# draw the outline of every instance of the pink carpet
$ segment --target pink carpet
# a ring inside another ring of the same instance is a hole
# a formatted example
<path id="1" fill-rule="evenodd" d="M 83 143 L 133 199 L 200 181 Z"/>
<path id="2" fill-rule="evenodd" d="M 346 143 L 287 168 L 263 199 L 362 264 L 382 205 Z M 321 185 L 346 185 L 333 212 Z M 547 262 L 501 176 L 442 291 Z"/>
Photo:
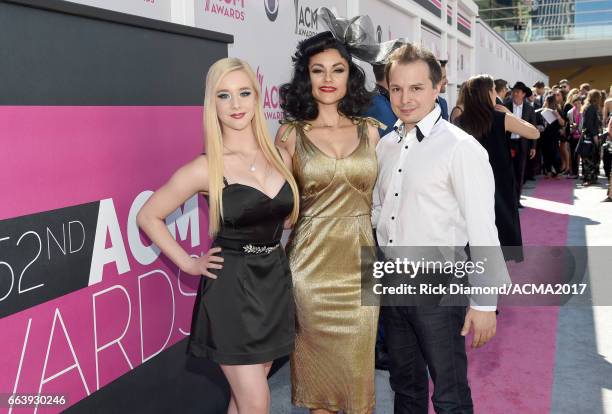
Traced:
<path id="1" fill-rule="evenodd" d="M 500 309 L 497 334 L 490 343 L 478 350 L 468 349 L 469 367 L 469 376 L 476 413 L 496 414 L 531 413 L 535 414 L 550 413 L 555 356 L 558 307 L 507 307 Z M 569 216 L 525 207 L 521 212 L 521 223 L 524 245 L 529 246 L 550 246 L 566 244 Z M 532 197 L 568 204 L 573 204 L 573 180 L 547 180 L 543 179 L 538 181 Z M 467 344 L 472 343 L 468 337 Z"/>

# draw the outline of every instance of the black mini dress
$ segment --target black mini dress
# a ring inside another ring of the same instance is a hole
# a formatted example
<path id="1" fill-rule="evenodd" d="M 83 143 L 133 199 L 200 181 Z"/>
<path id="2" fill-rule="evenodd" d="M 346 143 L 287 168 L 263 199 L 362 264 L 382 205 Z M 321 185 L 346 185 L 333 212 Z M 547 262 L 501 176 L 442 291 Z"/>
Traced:
<path id="1" fill-rule="evenodd" d="M 499 241 L 506 260 L 513 260 L 519 262 L 523 260 L 523 246 L 517 196 L 515 189 L 515 182 L 510 147 L 505 128 L 505 112 L 495 111 L 491 130 L 487 136 L 483 137 L 479 141 L 486 150 L 489 156 L 489 161 L 492 168 L 495 184 L 495 221 L 498 232 Z"/>
<path id="2" fill-rule="evenodd" d="M 224 179 L 225 186 L 222 193 L 224 218 L 212 247 L 220 246 L 222 250 L 218 255 L 224 258 L 223 269 L 211 269 L 218 279 L 202 277 L 194 306 L 188 352 L 197 357 L 206 357 L 220 364 L 227 365 L 260 364 L 289 354 L 294 350 L 295 315 L 291 273 L 284 250 L 280 242 L 285 218 L 292 212 L 294 196 L 287 181 L 273 199 L 256 188 L 237 183 L 230 184 Z"/>

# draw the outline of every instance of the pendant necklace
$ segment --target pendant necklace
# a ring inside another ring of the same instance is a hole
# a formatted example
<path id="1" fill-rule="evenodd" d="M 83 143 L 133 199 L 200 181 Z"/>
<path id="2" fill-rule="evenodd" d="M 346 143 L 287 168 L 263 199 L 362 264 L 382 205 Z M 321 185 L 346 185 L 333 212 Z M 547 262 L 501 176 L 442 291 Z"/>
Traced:
<path id="1" fill-rule="evenodd" d="M 250 164 L 249 171 L 253 173 L 257 170 L 256 169 L 255 162 L 256 162 L 259 151 L 256 151 L 256 152 L 251 163 Z M 244 160 L 247 161 L 246 157 L 240 153 L 232 150 L 227 147 L 223 145 L 231 154 L 235 154 L 237 155 Z"/>

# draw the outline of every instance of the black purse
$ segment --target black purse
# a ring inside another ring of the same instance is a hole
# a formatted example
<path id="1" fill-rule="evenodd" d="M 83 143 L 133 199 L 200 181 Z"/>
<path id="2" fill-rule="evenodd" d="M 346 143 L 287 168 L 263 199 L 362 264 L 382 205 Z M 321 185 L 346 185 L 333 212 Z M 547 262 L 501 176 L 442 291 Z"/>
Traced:
<path id="1" fill-rule="evenodd" d="M 596 149 L 593 137 L 586 135 L 588 134 L 583 134 L 579 140 L 578 144 L 576 148 L 576 154 L 582 157 L 589 157 L 594 154 Z"/>

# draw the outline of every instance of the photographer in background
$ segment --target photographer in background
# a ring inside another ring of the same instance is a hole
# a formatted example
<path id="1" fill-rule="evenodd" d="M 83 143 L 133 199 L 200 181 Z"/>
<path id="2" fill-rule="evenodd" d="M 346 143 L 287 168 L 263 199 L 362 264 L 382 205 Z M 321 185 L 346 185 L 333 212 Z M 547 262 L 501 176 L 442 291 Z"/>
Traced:
<path id="1" fill-rule="evenodd" d="M 578 144 L 577 151 L 582 160 L 583 186 L 588 186 L 597 183 L 599 169 L 598 158 L 598 139 L 601 132 L 601 120 L 600 115 L 601 103 L 601 93 L 597 90 L 591 90 L 587 96 L 587 101 L 583 109 L 583 134 Z"/>
<path id="2" fill-rule="evenodd" d="M 583 124 L 582 103 L 583 97 L 576 94 L 572 99 L 572 108 L 567 113 L 567 117 L 569 125 L 569 139 L 571 162 L 571 170 L 568 178 L 574 179 L 578 178 L 578 174 L 580 159 L 579 155 L 577 153 L 576 149 L 582 135 Z"/>
<path id="3" fill-rule="evenodd" d="M 442 71 L 442 78 L 440 84 L 440 93 L 445 94 L 448 83 L 446 64 L 447 64 L 447 60 L 438 60 Z M 448 105 L 446 100 L 438 94 L 437 102 L 440 107 L 441 111 L 441 115 L 444 120 L 449 121 Z"/>
<path id="4" fill-rule="evenodd" d="M 495 88 L 496 96 L 497 94 L 496 100 L 496 104 L 498 104 L 503 105 L 506 98 L 506 96 L 509 90 L 508 87 L 508 82 L 505 80 L 500 78 L 494 80 Z M 542 86 L 543 88 L 543 84 L 542 82 Z"/>
<path id="5" fill-rule="evenodd" d="M 612 117 L 608 120 L 607 128 L 602 135 L 602 141 L 604 141 L 602 148 L 602 155 L 603 163 L 605 174 L 608 179 L 608 187 L 607 196 L 602 202 L 612 202 Z"/>

